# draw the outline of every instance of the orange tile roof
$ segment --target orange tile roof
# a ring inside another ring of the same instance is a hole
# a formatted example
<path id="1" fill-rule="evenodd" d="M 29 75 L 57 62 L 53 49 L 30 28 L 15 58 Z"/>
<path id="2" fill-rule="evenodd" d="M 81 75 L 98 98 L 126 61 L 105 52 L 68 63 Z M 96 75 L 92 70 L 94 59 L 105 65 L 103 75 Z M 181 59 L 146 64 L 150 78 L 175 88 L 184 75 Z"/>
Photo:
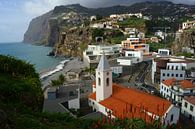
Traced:
<path id="1" fill-rule="evenodd" d="M 113 84 L 113 92 L 112 96 L 100 102 L 100 104 L 113 111 L 113 115 L 119 118 L 142 118 L 147 121 L 149 121 L 151 120 L 151 116 L 147 115 L 145 111 L 144 113 L 143 110 L 157 115 L 159 116 L 163 116 L 171 105 L 171 102 L 170 102 L 166 100 L 149 94 L 144 92 L 133 89 L 125 88 L 117 84 Z M 96 93 L 93 93 L 90 98 L 93 99 L 93 97 L 92 96 Z M 139 111 L 142 109 L 142 112 Z"/>
<path id="2" fill-rule="evenodd" d="M 195 105 L 195 96 L 191 96 L 187 97 L 184 97 L 184 99 L 188 101 L 190 103 L 194 105 Z"/>
<path id="3" fill-rule="evenodd" d="M 164 84 L 168 86 L 173 86 L 171 85 L 175 84 L 176 80 L 175 78 L 170 78 L 172 79 L 168 79 L 162 82 Z"/>
<path id="4" fill-rule="evenodd" d="M 95 92 L 91 94 L 89 96 L 90 99 L 96 100 L 96 92 Z"/>
<path id="5" fill-rule="evenodd" d="M 164 84 L 168 86 L 172 86 L 176 84 L 176 81 L 180 82 L 178 83 L 181 87 L 181 88 L 185 89 L 190 88 L 195 88 L 195 84 L 194 84 L 190 81 L 189 80 L 185 80 L 179 81 L 174 78 L 170 79 L 168 79 L 162 82 Z"/>
<path id="6" fill-rule="evenodd" d="M 195 83 L 194 85 L 191 81 L 187 80 L 182 80 L 180 83 L 180 84 L 183 89 L 190 88 L 195 88 Z"/>

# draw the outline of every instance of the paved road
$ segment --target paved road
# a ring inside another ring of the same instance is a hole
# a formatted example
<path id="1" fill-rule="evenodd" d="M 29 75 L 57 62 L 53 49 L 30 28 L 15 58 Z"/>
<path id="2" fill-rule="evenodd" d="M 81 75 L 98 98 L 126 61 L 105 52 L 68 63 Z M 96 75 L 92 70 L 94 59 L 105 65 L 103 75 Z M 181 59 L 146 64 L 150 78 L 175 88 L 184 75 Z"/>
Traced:
<path id="1" fill-rule="evenodd" d="M 145 63 L 145 65 L 143 69 L 143 71 L 142 69 L 136 78 L 136 84 L 138 87 L 138 89 L 140 89 L 149 93 L 158 94 L 158 90 L 155 88 L 156 87 L 150 84 L 147 84 L 145 81 L 146 76 L 149 71 L 150 71 L 151 67 L 151 63 L 152 62 L 148 61 L 143 62 Z"/>

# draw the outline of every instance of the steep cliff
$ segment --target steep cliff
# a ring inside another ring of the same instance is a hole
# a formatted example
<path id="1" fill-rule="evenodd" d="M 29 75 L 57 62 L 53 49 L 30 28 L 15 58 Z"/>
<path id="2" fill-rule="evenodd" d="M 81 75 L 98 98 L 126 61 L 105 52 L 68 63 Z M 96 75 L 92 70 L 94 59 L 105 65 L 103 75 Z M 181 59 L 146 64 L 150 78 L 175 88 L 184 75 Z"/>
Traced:
<path id="1" fill-rule="evenodd" d="M 177 39 L 176 40 L 173 44 L 172 46 L 172 50 L 173 54 L 176 54 L 182 52 L 182 48 L 185 47 L 187 47 L 194 50 L 195 52 L 195 29 L 189 29 L 191 30 L 187 30 L 180 34 L 180 37 Z"/>
<path id="2" fill-rule="evenodd" d="M 37 43 L 43 44 L 47 44 L 48 40 L 48 36 L 50 31 L 49 22 L 49 20 L 52 14 L 52 11 L 49 12 L 43 15 L 33 19 L 30 23 L 29 27 L 24 35 L 24 37 L 23 42 L 28 43 L 38 44 Z"/>
<path id="3" fill-rule="evenodd" d="M 90 30 L 88 27 L 73 27 L 68 30 L 63 32 L 61 35 L 60 39 L 61 41 L 55 45 L 55 54 L 58 55 L 75 56 L 82 56 L 83 49 L 84 51 L 89 43 L 90 44 L 92 40 Z"/>

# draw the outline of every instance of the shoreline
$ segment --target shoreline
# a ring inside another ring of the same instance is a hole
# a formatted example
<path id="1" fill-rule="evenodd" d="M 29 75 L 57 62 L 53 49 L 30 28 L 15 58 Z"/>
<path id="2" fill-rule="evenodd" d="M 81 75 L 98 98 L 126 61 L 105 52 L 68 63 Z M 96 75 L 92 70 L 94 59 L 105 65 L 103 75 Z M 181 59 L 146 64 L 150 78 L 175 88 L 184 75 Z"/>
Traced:
<path id="1" fill-rule="evenodd" d="M 61 74 L 65 75 L 67 72 L 73 69 L 82 69 L 86 67 L 85 63 L 81 61 L 78 57 L 74 57 L 74 58 L 67 60 L 61 61 L 61 63 L 64 63 L 63 68 L 61 64 L 61 66 L 59 65 L 55 67 L 59 69 L 57 70 L 53 70 L 53 72 L 49 71 L 48 73 L 50 73 L 50 75 L 46 77 L 46 76 L 42 79 L 41 80 L 42 85 L 42 89 L 44 89 L 50 85 L 51 84 L 51 80 L 56 80 L 59 76 Z M 43 78 L 43 75 L 42 76 Z"/>
<path id="2" fill-rule="evenodd" d="M 70 61 L 70 59 L 67 59 L 62 61 L 53 69 L 51 69 L 46 72 L 40 74 L 40 79 L 44 79 L 56 73 L 57 72 L 61 71 L 62 69 L 63 71 L 63 67 L 64 68 L 66 63 Z"/>

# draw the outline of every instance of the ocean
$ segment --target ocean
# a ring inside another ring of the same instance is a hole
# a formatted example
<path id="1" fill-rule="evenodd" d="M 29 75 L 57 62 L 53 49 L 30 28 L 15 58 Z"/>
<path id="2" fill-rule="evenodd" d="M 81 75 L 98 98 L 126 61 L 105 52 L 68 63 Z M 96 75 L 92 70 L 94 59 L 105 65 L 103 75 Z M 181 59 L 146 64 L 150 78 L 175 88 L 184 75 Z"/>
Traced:
<path id="1" fill-rule="evenodd" d="M 0 54 L 4 55 L 8 55 L 16 57 L 16 58 L 24 60 L 32 64 L 34 64 L 35 68 L 38 73 L 43 73 L 52 69 L 56 69 L 54 68 L 61 63 L 66 58 L 60 58 L 50 57 L 46 55 L 53 50 L 51 47 L 39 46 L 38 46 L 22 43 L 0 43 Z"/>

